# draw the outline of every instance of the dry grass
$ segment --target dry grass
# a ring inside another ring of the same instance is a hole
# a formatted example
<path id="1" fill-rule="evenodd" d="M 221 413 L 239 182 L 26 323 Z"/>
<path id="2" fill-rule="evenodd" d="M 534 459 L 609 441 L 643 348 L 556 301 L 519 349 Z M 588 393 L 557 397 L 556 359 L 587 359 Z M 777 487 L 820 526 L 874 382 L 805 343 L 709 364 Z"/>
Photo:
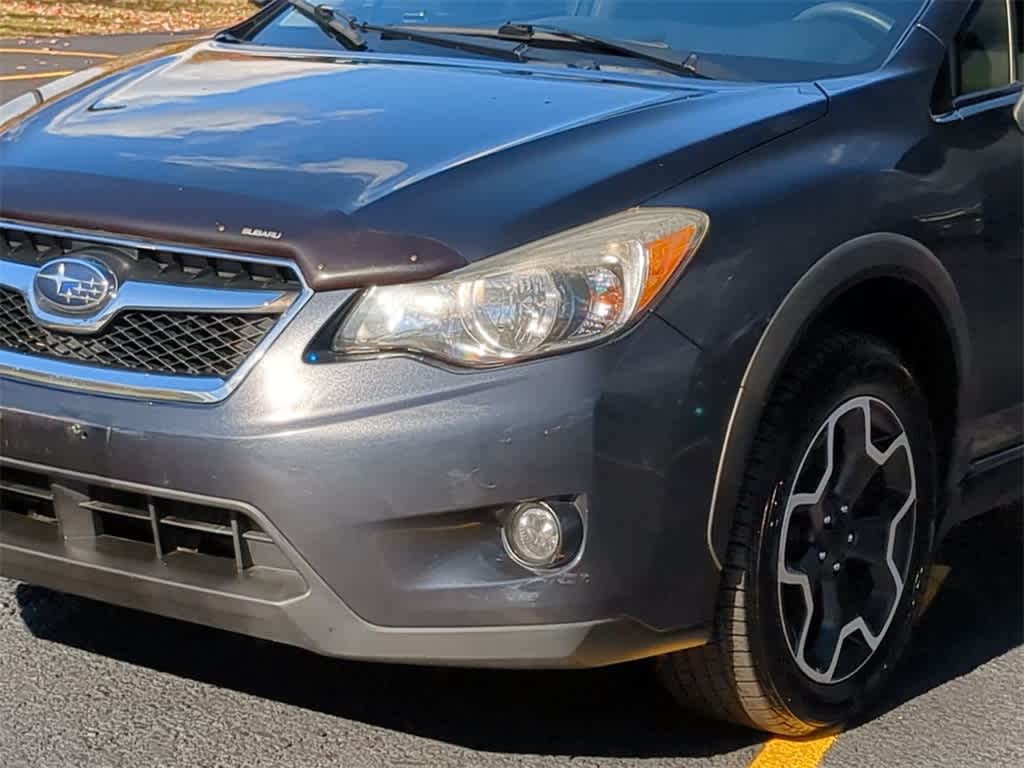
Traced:
<path id="1" fill-rule="evenodd" d="M 79 34 L 107 34 L 152 31 L 190 30 L 222 27 L 253 14 L 254 8 L 245 0 L 0 0 L 0 37 L 45 36 Z"/>

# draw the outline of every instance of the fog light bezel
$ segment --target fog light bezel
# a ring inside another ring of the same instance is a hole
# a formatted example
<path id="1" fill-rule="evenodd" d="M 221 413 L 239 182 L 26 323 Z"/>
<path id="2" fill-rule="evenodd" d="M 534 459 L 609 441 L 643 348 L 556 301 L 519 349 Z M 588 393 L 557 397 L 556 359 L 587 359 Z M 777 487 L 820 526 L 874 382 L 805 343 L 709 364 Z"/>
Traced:
<path id="1" fill-rule="evenodd" d="M 535 573 L 547 573 L 565 568 L 578 560 L 583 551 L 584 529 L 583 513 L 579 505 L 571 501 L 543 499 L 518 502 L 504 513 L 501 528 L 501 540 L 506 555 L 519 566 Z M 559 546 L 555 556 L 545 563 L 533 561 L 522 556 L 513 543 L 514 539 L 510 531 L 519 514 L 525 510 L 533 507 L 539 507 L 551 514 L 559 528 Z"/>

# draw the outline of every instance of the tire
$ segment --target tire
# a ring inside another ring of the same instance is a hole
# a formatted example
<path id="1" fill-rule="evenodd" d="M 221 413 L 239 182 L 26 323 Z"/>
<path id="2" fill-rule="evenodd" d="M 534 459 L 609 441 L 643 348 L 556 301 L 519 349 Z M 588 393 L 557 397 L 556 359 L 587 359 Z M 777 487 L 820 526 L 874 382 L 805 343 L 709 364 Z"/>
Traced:
<path id="1" fill-rule="evenodd" d="M 858 716 L 884 686 L 909 640 L 933 544 L 936 501 L 936 450 L 927 402 L 912 376 L 892 348 L 875 338 L 857 333 L 836 332 L 810 342 L 782 374 L 765 409 L 745 472 L 719 593 L 713 642 L 704 647 L 659 658 L 659 674 L 686 709 L 788 737 L 836 729 Z"/>

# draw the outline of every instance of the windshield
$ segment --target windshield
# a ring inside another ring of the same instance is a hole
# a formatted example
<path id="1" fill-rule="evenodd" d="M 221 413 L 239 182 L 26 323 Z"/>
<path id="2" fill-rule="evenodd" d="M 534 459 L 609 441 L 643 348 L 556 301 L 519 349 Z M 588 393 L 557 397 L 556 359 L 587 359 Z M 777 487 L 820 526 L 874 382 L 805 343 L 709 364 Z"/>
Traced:
<path id="1" fill-rule="evenodd" d="M 861 2 L 813 2 L 809 0 L 330 0 L 318 3 L 372 25 L 402 26 L 425 31 L 435 27 L 469 27 L 495 31 L 508 21 L 553 27 L 607 39 L 647 45 L 653 50 L 676 52 L 684 59 L 694 54 L 734 79 L 777 81 L 820 78 L 861 72 L 880 67 L 921 8 L 921 0 L 865 0 Z M 331 48 L 332 42 L 311 18 L 281 2 L 276 11 L 248 30 L 245 37 L 253 43 L 294 47 Z M 479 50 L 465 51 L 426 49 L 422 41 L 411 41 L 371 32 L 365 36 L 369 49 L 391 52 L 422 52 L 431 55 L 482 55 Z M 649 65 L 608 54 L 617 66 L 635 66 L 649 70 Z M 563 59 L 574 54 L 571 50 L 564 50 Z M 547 60 L 558 56 L 545 51 Z"/>

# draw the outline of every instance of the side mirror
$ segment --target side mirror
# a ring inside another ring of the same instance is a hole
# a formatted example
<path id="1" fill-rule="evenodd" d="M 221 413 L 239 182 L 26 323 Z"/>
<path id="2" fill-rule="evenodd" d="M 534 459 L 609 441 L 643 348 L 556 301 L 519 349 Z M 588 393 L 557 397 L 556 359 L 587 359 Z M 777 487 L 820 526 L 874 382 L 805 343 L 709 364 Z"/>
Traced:
<path id="1" fill-rule="evenodd" d="M 1021 131 L 1024 132 L 1024 92 L 1023 90 L 1014 109 L 1014 117 Z"/>

